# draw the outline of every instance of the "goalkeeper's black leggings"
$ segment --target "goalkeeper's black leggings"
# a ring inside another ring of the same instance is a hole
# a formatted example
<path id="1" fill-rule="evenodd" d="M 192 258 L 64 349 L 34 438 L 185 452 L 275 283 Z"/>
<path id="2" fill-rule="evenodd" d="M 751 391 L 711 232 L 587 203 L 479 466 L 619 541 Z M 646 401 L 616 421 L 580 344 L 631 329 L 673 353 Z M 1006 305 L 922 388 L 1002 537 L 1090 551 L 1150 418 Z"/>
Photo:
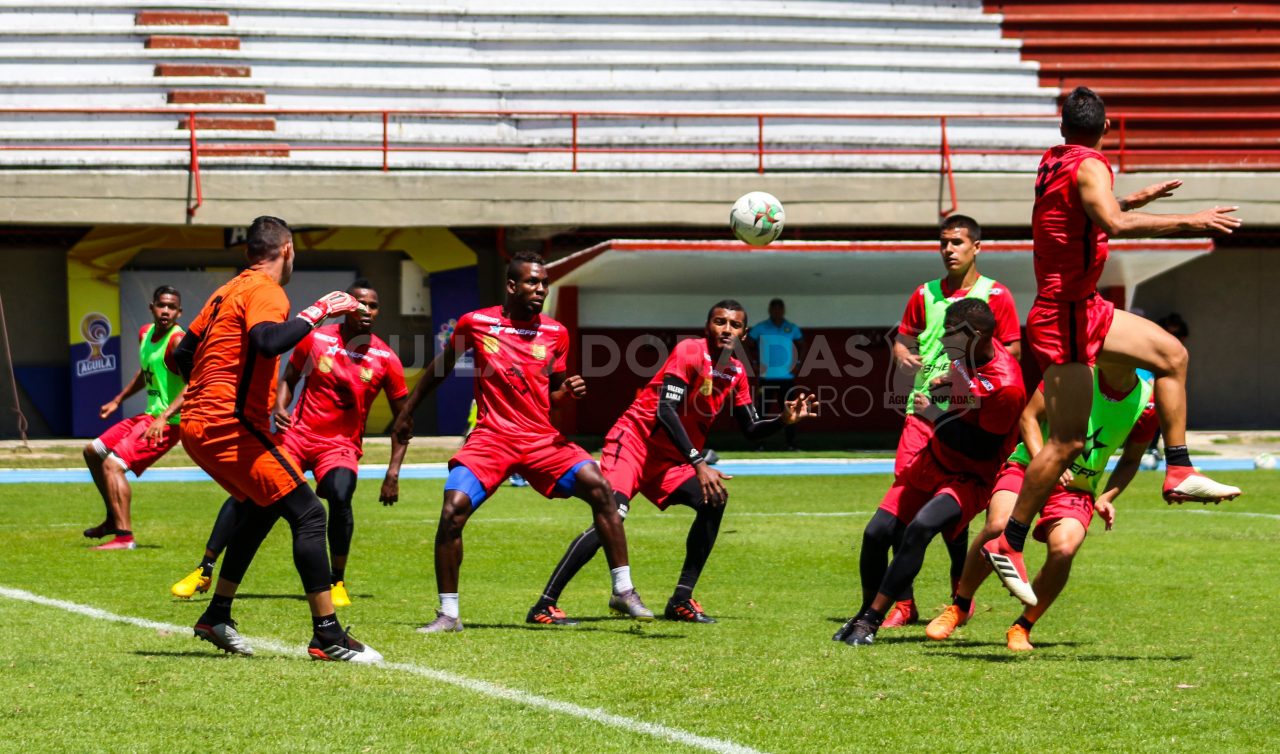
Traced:
<path id="1" fill-rule="evenodd" d="M 247 502 L 239 506 L 236 525 L 231 535 L 219 577 L 237 584 L 241 583 L 259 547 L 278 519 L 285 518 L 292 531 L 294 562 L 305 592 L 309 594 L 330 590 L 330 567 L 325 545 L 326 516 L 324 507 L 308 485 L 301 484 L 274 504 L 260 506 L 252 502 Z"/>
<path id="2" fill-rule="evenodd" d="M 942 494 L 931 499 L 902 531 L 900 543 L 895 549 L 895 555 L 889 564 L 877 591 L 896 598 L 909 588 L 921 569 L 928 544 L 939 533 L 953 529 L 958 525 L 963 514 L 958 501 L 949 494 Z M 864 582 L 864 600 L 867 586 Z"/>
<path id="3" fill-rule="evenodd" d="M 672 597 L 678 599 L 690 599 L 715 543 L 726 505 L 714 506 L 703 504 L 701 487 L 695 476 L 672 492 L 666 500 L 667 505 L 679 504 L 692 508 L 696 514 L 686 538 L 686 557 Z M 601 541 L 593 526 L 580 534 L 571 544 L 553 572 L 540 601 L 554 604 L 570 581 L 595 555 L 601 548 Z M 615 499 L 622 505 L 630 504 L 625 495 L 615 492 Z"/>
<path id="4" fill-rule="evenodd" d="M 333 557 L 345 556 L 349 554 L 354 530 L 354 517 L 352 503 L 357 481 L 355 472 L 346 468 L 335 468 L 327 473 L 320 481 L 315 493 L 329 503 L 329 512 L 328 535 L 330 552 Z"/>

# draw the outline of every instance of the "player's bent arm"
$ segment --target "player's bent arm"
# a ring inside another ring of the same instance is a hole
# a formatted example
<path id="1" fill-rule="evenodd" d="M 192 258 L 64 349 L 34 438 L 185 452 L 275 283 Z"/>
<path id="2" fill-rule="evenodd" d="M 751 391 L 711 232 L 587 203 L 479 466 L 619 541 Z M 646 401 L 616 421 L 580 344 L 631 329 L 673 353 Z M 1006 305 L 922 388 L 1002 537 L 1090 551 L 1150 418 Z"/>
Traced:
<path id="1" fill-rule="evenodd" d="M 1030 457 L 1034 458 L 1043 446 L 1043 438 L 1041 423 L 1046 417 L 1046 406 L 1043 392 L 1037 389 L 1032 395 L 1019 419 L 1021 437 Z"/>
<path id="2" fill-rule="evenodd" d="M 1113 194 L 1110 170 L 1100 161 L 1095 159 L 1085 159 L 1078 168 L 1077 179 L 1080 195 L 1086 213 L 1095 224 L 1113 238 L 1161 236 L 1179 232 L 1218 231 L 1229 233 L 1241 222 L 1227 213 L 1235 211 L 1236 207 L 1218 207 L 1192 215 L 1175 214 L 1161 215 L 1136 211 L 1125 212 Z"/>
<path id="3" fill-rule="evenodd" d="M 1015 361 L 1021 362 L 1022 351 L 1020 339 L 1003 343 L 1006 349 Z"/>
<path id="4" fill-rule="evenodd" d="M 919 342 L 917 338 L 899 332 L 894 338 L 892 349 L 894 361 L 898 368 L 913 373 L 919 370 L 922 364 L 919 355 Z"/>
<path id="5" fill-rule="evenodd" d="M 760 419 L 753 404 L 733 407 L 732 414 L 743 436 L 749 440 L 754 441 L 762 440 L 775 433 L 785 425 L 782 414 L 764 420 Z"/>
<path id="6" fill-rule="evenodd" d="M 580 399 L 586 396 L 586 384 L 584 379 L 578 375 L 569 376 L 564 372 L 557 372 L 550 375 L 548 383 L 549 393 L 549 398 L 552 403 L 558 403 L 566 399 Z"/>
<path id="7" fill-rule="evenodd" d="M 705 462 L 701 450 L 694 447 L 679 417 L 679 407 L 684 400 L 688 390 L 688 384 L 675 375 L 665 375 L 659 395 L 659 401 L 656 412 L 657 425 L 662 428 L 678 451 L 690 464 L 696 466 Z"/>
<path id="8" fill-rule="evenodd" d="M 1133 479 L 1140 466 L 1140 462 L 1148 447 L 1148 443 L 1131 441 L 1125 444 L 1124 450 L 1116 466 L 1108 478 L 1105 488 L 1098 498 L 1099 501 L 1113 502 L 1124 490 Z"/>
<path id="9" fill-rule="evenodd" d="M 140 391 L 145 385 L 145 381 L 141 368 L 134 376 L 130 383 L 115 397 L 114 402 L 119 403 Z"/>
<path id="10" fill-rule="evenodd" d="M 173 353 L 173 362 L 178 367 L 178 371 L 185 382 L 189 382 L 194 365 L 195 354 L 203 337 L 194 330 L 189 330 L 184 335 Z"/>
<path id="11" fill-rule="evenodd" d="M 249 338 L 251 346 L 262 355 L 269 357 L 278 356 L 290 350 L 300 342 L 311 332 L 312 326 L 308 321 L 298 317 L 282 322 L 260 322 L 249 331 Z"/>

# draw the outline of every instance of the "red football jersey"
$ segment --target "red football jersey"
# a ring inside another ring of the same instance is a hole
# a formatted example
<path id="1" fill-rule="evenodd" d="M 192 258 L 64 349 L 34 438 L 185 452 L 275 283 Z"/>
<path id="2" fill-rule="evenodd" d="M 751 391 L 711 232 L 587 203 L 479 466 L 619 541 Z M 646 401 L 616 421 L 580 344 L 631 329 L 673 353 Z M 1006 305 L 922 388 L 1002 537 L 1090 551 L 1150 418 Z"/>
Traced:
<path id="1" fill-rule="evenodd" d="M 369 411 L 379 392 L 384 389 L 389 399 L 397 399 L 407 395 L 402 364 L 398 356 L 376 335 L 371 334 L 358 345 L 349 348 L 342 338 L 340 324 L 334 323 L 316 329 L 294 348 L 289 364 L 306 377 L 294 409 L 291 429 L 324 438 L 348 438 L 360 449 Z"/>
<path id="2" fill-rule="evenodd" d="M 1020 440 L 1019 420 L 1028 400 L 1019 365 L 1002 344 L 995 341 L 995 358 L 971 372 L 959 361 L 953 362 L 949 375 L 951 382 L 950 406 L 952 411 L 958 411 L 967 406 L 971 408 L 952 420 L 970 422 L 990 433 L 1005 436 L 1005 441 L 1000 450 L 989 460 L 977 460 L 949 446 L 935 434 L 928 447 L 943 467 L 954 472 L 969 473 L 982 479 L 988 484 L 993 483 L 998 470 Z"/>
<path id="3" fill-rule="evenodd" d="M 475 368 L 475 395 L 477 403 L 477 427 L 515 436 L 559 434 L 550 421 L 549 376 L 566 370 L 570 338 L 565 327 L 549 317 L 538 315 L 527 321 L 511 320 L 503 314 L 501 305 L 466 313 L 458 321 L 450 342 L 458 354 L 472 349 Z"/>
<path id="4" fill-rule="evenodd" d="M 1106 233 L 1095 226 L 1085 211 L 1078 187 L 1077 174 L 1082 162 L 1087 159 L 1098 159 L 1110 171 L 1110 164 L 1100 151 L 1076 145 L 1060 145 L 1047 150 L 1040 163 L 1035 189 L 1036 196 L 1033 211 L 1033 240 L 1034 266 L 1038 295 L 1057 301 L 1081 301 L 1094 293 L 1108 255 L 1108 239 Z"/>
<path id="5" fill-rule="evenodd" d="M 995 338 L 1005 344 L 1021 341 L 1021 326 L 1014 299 L 1010 290 L 996 280 L 990 291 L 990 295 L 987 301 L 996 319 Z M 926 329 L 925 284 L 920 284 L 913 293 L 909 300 L 898 330 L 900 334 L 916 337 Z M 942 293 L 952 300 L 959 300 L 967 296 L 969 288 L 951 289 L 944 277 L 941 284 Z"/>
<path id="6" fill-rule="evenodd" d="M 704 337 L 681 340 L 675 347 L 663 366 L 647 384 L 618 422 L 631 422 L 638 434 L 647 438 L 651 454 L 677 464 L 687 462 L 687 458 L 675 448 L 665 431 L 657 426 L 656 413 L 663 382 L 668 374 L 679 378 L 689 386 L 680 409 L 681 421 L 694 448 L 703 450 L 708 432 L 724 405 L 732 399 L 734 407 L 750 405 L 752 401 L 746 370 L 738 359 L 732 357 L 722 369 L 716 369 Z"/>

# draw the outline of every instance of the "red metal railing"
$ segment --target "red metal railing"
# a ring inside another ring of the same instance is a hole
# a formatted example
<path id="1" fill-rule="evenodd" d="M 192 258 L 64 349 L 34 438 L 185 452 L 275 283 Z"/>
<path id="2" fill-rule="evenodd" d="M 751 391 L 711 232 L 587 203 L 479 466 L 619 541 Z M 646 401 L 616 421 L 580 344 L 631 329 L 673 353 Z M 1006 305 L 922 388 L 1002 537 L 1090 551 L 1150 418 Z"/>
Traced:
<path id="1" fill-rule="evenodd" d="M 953 158 L 958 155 L 1039 155 L 1040 149 L 996 148 L 953 148 L 947 129 L 958 121 L 1002 123 L 1036 121 L 1055 126 L 1056 116 L 1046 114 L 838 113 L 777 112 L 773 113 L 577 111 L 431 110 L 350 109 L 344 110 L 207 107 L 199 109 L 159 108 L 0 108 L 0 119 L 15 116 L 64 115 L 127 116 L 185 116 L 190 133 L 187 146 L 126 144 L 107 141 L 50 144 L 11 140 L 0 145 L 0 151 L 22 151 L 187 152 L 192 197 L 188 211 L 193 216 L 204 202 L 200 173 L 201 158 L 261 152 L 379 152 L 382 172 L 390 172 L 393 153 L 566 154 L 570 171 L 579 172 L 582 155 L 641 154 L 754 156 L 757 174 L 765 173 L 767 156 L 939 155 L 939 177 L 949 196 L 950 207 L 945 208 L 940 189 L 939 210 L 943 216 L 959 209 Z M 1273 123 L 1280 127 L 1279 112 L 1231 113 L 1121 113 L 1111 118 L 1118 123 L 1118 139 L 1110 138 L 1106 144 L 1122 173 L 1131 170 L 1135 158 L 1213 162 L 1220 170 L 1236 158 L 1244 168 L 1280 169 L 1280 142 L 1267 148 L 1135 149 L 1130 145 L 1129 124 L 1177 119 L 1190 122 Z M 938 147 L 798 148 L 770 147 L 766 138 L 766 121 L 901 121 L 938 124 Z M 392 123 L 425 119 L 564 120 L 569 122 L 569 138 L 564 145 L 536 146 L 392 143 Z M 687 120 L 756 121 L 755 143 L 736 147 L 671 146 L 653 147 L 626 145 L 583 146 L 580 139 L 586 121 L 654 121 Z M 243 131 L 254 143 L 201 144 L 198 135 L 201 119 L 228 116 L 259 116 L 311 118 L 380 119 L 382 139 L 364 142 L 316 144 L 287 143 L 272 132 Z"/>

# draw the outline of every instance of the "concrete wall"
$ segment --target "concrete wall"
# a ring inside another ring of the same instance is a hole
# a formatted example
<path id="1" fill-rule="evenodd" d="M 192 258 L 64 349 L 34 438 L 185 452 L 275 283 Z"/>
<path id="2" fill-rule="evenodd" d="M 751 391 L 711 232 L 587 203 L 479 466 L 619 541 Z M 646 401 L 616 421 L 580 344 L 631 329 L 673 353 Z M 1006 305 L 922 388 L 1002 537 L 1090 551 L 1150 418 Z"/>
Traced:
<path id="1" fill-rule="evenodd" d="M 1280 366 L 1280 299 L 1280 269 L 1274 248 L 1225 248 L 1151 280 L 1138 288 L 1134 304 L 1153 320 L 1172 312 L 1180 313 L 1191 329 L 1186 345 L 1190 355 L 1189 394 L 1189 425 L 1194 429 L 1280 427 L 1280 403 L 1274 398 Z"/>
<path id="2" fill-rule="evenodd" d="M 31 378 L 38 382 L 69 379 L 68 359 L 65 249 L 74 233 L 64 237 L 62 233 L 47 235 L 10 230 L 6 235 L 0 235 L 0 264 L 5 272 L 0 277 L 0 297 L 3 301 L 11 352 L 15 368 L 21 371 L 25 369 L 48 370 Z M 17 438 L 17 416 L 11 411 L 12 389 L 8 369 L 0 355 L 0 419 L 0 439 Z M 28 432 L 34 436 L 51 434 L 51 428 L 25 391 L 20 390 L 19 406 L 30 423 Z"/>

